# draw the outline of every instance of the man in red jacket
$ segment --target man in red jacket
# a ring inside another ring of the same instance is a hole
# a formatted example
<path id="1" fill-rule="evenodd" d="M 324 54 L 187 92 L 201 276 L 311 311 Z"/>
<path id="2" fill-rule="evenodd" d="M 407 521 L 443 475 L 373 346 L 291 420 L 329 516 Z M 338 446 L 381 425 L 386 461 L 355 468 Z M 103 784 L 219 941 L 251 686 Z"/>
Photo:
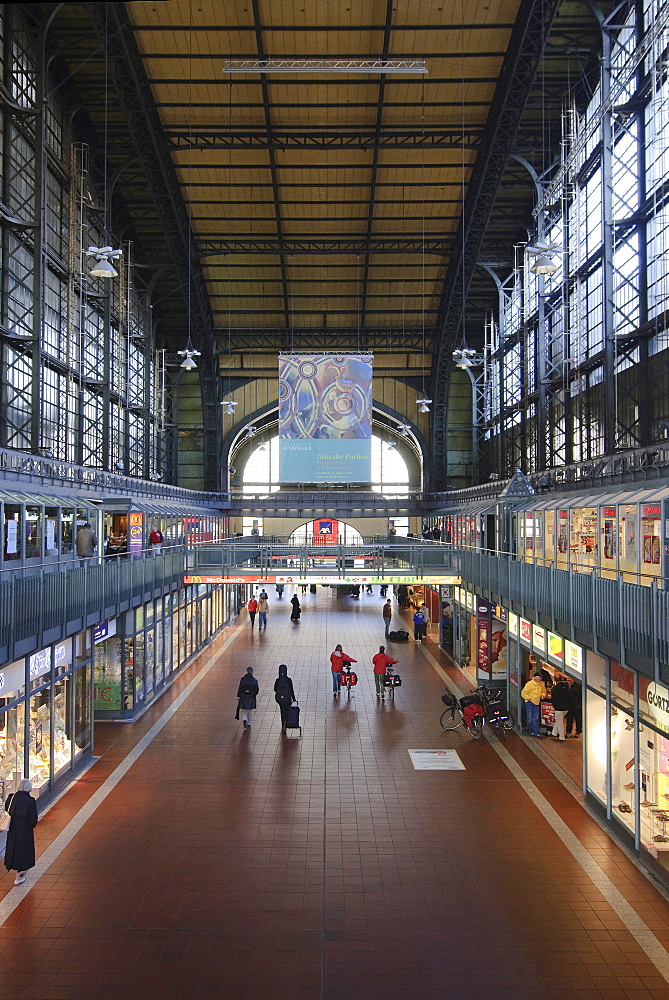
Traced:
<path id="1" fill-rule="evenodd" d="M 385 653 L 385 646 L 381 645 L 378 653 L 372 658 L 377 697 L 385 698 L 385 693 L 384 680 L 387 670 L 388 665 L 396 664 L 398 661 L 392 658 Z"/>

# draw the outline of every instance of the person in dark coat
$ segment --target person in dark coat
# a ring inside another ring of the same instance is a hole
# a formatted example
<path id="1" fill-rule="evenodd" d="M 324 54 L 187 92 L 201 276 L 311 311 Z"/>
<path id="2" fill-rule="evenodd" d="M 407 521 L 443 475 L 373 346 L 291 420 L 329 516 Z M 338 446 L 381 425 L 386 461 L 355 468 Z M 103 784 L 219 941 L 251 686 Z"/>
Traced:
<path id="1" fill-rule="evenodd" d="M 301 608 L 298 596 L 295 593 L 292 599 L 291 597 L 292 612 L 291 613 L 291 620 L 295 621 L 299 620 L 301 613 Z"/>
<path id="2" fill-rule="evenodd" d="M 408 594 L 408 587 L 404 584 L 400 584 L 397 589 L 397 599 L 401 610 L 405 610 L 409 607 Z"/>
<path id="3" fill-rule="evenodd" d="M 282 730 L 285 730 L 288 719 L 288 710 L 292 704 L 296 699 L 294 690 L 292 680 L 287 674 L 287 664 L 280 664 L 278 670 L 278 677 L 274 683 L 275 700 L 280 708 L 281 716 Z"/>
<path id="4" fill-rule="evenodd" d="M 570 692 L 568 683 L 566 677 L 556 674 L 551 692 L 551 701 L 554 709 L 555 717 L 555 722 L 551 734 L 552 737 L 564 742 L 566 737 L 565 734 L 565 719 L 570 707 Z"/>
<path id="5" fill-rule="evenodd" d="M 9 795 L 5 803 L 5 810 L 10 816 L 4 861 L 7 871 L 16 870 L 17 874 L 14 885 L 19 885 L 25 882 L 26 871 L 35 866 L 34 828 L 38 821 L 36 801 L 30 794 L 33 785 L 29 779 L 21 779 L 16 793 Z"/>
<path id="6" fill-rule="evenodd" d="M 256 699 L 259 689 L 258 681 L 253 675 L 253 667 L 247 667 L 246 674 L 241 678 L 238 689 L 237 696 L 239 700 L 238 705 L 238 716 L 241 715 L 244 729 L 250 728 L 251 724 L 251 712 L 256 709 L 257 705 Z"/>
<path id="7" fill-rule="evenodd" d="M 577 681 L 570 679 L 569 704 L 569 710 L 566 717 L 566 736 L 572 736 L 577 737 L 581 736 L 582 728 L 582 685 Z M 572 734 L 572 728 L 576 729 Z"/>

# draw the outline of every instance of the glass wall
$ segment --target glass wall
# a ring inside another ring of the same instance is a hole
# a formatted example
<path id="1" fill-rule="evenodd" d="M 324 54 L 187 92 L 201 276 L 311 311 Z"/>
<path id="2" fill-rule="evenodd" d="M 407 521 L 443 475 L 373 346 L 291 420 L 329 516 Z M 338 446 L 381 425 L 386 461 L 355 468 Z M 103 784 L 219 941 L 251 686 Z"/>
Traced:
<path id="1" fill-rule="evenodd" d="M 226 621 L 236 613 L 231 595 L 232 587 L 185 586 L 178 591 L 150 602 L 100 626 L 93 630 L 94 710 L 97 719 L 132 718 L 148 706 L 172 678 Z"/>

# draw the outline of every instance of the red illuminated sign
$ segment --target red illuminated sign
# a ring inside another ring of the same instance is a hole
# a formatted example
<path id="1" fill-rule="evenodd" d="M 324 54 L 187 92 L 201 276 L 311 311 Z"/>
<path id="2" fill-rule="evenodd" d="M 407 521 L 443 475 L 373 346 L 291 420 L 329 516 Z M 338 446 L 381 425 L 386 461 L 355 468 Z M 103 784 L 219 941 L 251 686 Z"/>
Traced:
<path id="1" fill-rule="evenodd" d="M 644 506 L 643 511 L 644 515 L 649 516 L 661 516 L 661 509 L 659 505 L 656 506 Z"/>
<path id="2" fill-rule="evenodd" d="M 604 517 L 615 517 L 616 515 L 616 509 L 614 508 L 604 508 L 603 513 Z"/>

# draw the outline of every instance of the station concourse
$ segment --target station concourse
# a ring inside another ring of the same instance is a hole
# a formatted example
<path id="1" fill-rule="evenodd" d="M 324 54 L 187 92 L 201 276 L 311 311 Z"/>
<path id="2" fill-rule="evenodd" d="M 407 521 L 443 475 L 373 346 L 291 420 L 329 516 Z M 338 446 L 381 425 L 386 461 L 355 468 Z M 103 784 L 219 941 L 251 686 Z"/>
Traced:
<path id="1" fill-rule="evenodd" d="M 444 733 L 438 724 L 443 690 L 465 682 L 433 640 L 389 644 L 404 682 L 393 701 L 375 697 L 370 658 L 384 639 L 379 592 L 353 600 L 321 587 L 302 598 L 303 615 L 293 624 L 287 600 L 272 599 L 266 633 L 251 629 L 246 614 L 218 636 L 135 726 L 99 725 L 94 764 L 46 811 L 37 828 L 38 864 L 23 887 L 14 888 L 7 874 L 0 884 L 0 996 L 5 1000 L 163 1000 L 187 995 L 195 1000 L 456 1000 L 596 1000 L 668 1000 L 669 990 L 669 901 L 587 813 L 547 755 L 541 759 L 518 735 L 474 741 L 464 732 Z M 282 732 L 272 689 L 280 662 L 287 662 L 302 711 L 303 734 Z M 359 682 L 351 698 L 332 696 L 328 655 L 339 641 L 356 660 Z M 245 732 L 234 718 L 238 680 L 250 664 L 261 689 L 251 729 Z M 464 770 L 415 771 L 408 750 L 455 748 Z"/>

